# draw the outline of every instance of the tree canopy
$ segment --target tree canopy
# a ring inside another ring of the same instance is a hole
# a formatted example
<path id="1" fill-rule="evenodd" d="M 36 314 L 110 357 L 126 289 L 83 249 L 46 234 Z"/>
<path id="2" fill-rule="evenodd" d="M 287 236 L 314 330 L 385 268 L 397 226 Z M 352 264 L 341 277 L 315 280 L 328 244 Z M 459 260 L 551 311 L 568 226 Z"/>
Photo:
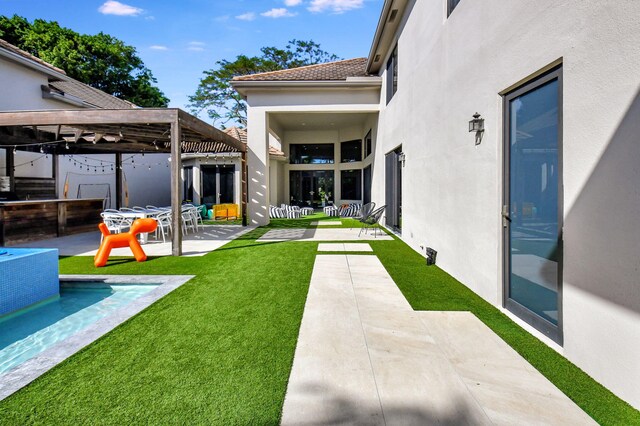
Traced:
<path id="1" fill-rule="evenodd" d="M 190 107 L 193 113 L 198 114 L 204 111 L 215 122 L 227 123 L 231 121 L 246 126 L 246 104 L 240 95 L 231 87 L 230 82 L 233 77 L 238 76 L 286 69 L 338 60 L 340 58 L 321 49 L 320 45 L 311 40 L 305 41 L 295 39 L 288 42 L 284 49 L 273 47 L 264 47 L 260 49 L 262 55 L 254 56 L 238 55 L 234 61 L 222 60 L 216 62 L 216 67 L 203 72 L 204 76 L 201 80 L 195 94 L 189 97 Z"/>
<path id="2" fill-rule="evenodd" d="M 86 84 L 142 107 L 167 107 L 169 100 L 156 85 L 157 81 L 151 72 L 137 55 L 136 49 L 116 38 L 101 32 L 95 35 L 80 34 L 68 28 L 62 27 L 56 22 L 37 19 L 31 23 L 21 16 L 15 15 L 12 17 L 0 16 L 0 38 L 37 57 L 65 71 L 67 75 Z"/>

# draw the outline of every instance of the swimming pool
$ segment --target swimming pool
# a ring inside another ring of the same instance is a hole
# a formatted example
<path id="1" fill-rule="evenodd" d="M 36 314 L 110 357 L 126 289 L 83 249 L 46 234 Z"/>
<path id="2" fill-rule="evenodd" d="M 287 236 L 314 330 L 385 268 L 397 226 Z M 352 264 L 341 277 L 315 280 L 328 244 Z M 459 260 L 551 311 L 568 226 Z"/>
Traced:
<path id="1" fill-rule="evenodd" d="M 0 401 L 26 385 L 65 359 L 74 354 L 183 284 L 194 276 L 119 276 L 63 275 L 60 278 L 60 298 L 47 300 L 41 303 L 0 318 Z"/>
<path id="2" fill-rule="evenodd" d="M 88 326 L 157 287 L 159 284 L 132 285 L 122 284 L 107 284 L 96 282 L 62 282 L 60 286 L 60 297 L 13 314 L 4 319 L 0 319 L 0 373 L 6 372 Z"/>

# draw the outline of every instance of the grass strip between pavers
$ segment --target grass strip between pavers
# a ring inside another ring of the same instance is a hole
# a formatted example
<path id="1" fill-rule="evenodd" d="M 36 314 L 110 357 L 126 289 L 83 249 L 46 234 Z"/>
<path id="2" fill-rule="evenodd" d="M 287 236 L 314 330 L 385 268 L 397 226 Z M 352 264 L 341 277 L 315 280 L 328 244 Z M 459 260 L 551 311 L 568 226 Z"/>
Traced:
<path id="1" fill-rule="evenodd" d="M 60 272 L 64 274 L 196 274 L 195 278 L 65 361 L 28 386 L 0 403 L 0 424 L 242 424 L 275 425 L 279 422 L 315 256 L 333 252 L 317 252 L 318 242 L 256 242 L 268 229 L 313 227 L 312 221 L 336 219 L 317 214 L 305 218 L 272 220 L 271 226 L 257 229 L 203 257 L 161 257 L 140 264 L 128 258 L 112 259 L 106 268 L 94 269 L 91 257 L 72 257 L 60 259 Z M 436 266 L 427 267 L 422 256 L 395 237 L 393 241 L 367 241 L 415 310 L 471 311 L 600 424 L 621 425 L 640 424 L 640 413 L 594 380 L 573 364 L 520 327 L 494 307 Z M 332 228 L 360 227 L 355 221 L 342 218 L 343 224 Z"/>

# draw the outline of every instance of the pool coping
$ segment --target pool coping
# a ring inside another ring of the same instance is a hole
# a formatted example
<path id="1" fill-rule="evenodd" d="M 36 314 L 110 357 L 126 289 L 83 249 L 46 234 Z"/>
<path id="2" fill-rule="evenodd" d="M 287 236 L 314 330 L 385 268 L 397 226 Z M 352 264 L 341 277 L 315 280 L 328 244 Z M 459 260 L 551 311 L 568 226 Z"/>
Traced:
<path id="1" fill-rule="evenodd" d="M 59 342 L 41 353 L 10 370 L 0 375 L 0 401 L 24 387 L 58 364 L 87 346 L 185 283 L 196 275 L 60 275 L 60 281 L 83 281 L 126 284 L 142 284 L 161 283 L 158 287 L 143 295 L 105 317 L 100 319 L 86 328 Z"/>

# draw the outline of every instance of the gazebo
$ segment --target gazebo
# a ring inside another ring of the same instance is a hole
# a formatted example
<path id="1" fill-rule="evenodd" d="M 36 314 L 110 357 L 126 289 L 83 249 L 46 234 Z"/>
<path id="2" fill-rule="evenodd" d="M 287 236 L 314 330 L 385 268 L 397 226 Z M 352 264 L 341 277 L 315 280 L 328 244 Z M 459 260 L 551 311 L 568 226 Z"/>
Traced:
<path id="1" fill-rule="evenodd" d="M 173 227 L 172 244 L 172 254 L 179 257 L 182 253 L 181 210 L 182 171 L 181 156 L 182 152 L 206 152 L 228 148 L 242 153 L 242 223 L 246 225 L 247 183 L 246 146 L 238 140 L 180 109 L 135 108 L 131 109 L 105 109 L 18 111 L 0 112 L 0 148 L 7 149 L 6 166 L 12 187 L 15 183 L 13 150 L 31 150 L 35 147 L 41 147 L 52 155 L 69 154 L 116 154 L 116 200 L 121 200 L 121 189 L 122 153 L 171 153 L 171 200 Z"/>

